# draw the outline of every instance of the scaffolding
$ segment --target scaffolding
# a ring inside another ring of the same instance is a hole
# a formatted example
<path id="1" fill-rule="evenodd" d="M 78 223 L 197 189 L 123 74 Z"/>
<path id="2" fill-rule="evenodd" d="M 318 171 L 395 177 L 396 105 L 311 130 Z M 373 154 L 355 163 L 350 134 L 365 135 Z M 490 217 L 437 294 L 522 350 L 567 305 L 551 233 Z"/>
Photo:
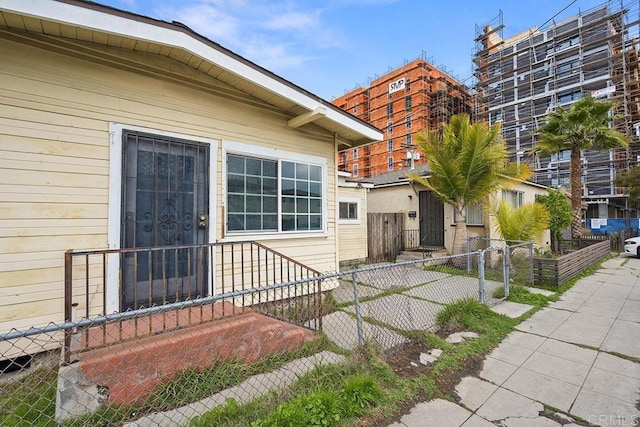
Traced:
<path id="1" fill-rule="evenodd" d="M 357 148 L 357 159 L 353 159 L 354 149 L 345 150 L 346 155 L 339 155 L 339 167 L 344 170 L 353 171 L 353 165 L 358 164 L 358 177 L 368 177 L 392 170 L 402 169 L 413 164 L 422 164 L 424 159 L 415 159 L 415 135 L 422 130 L 441 130 L 453 115 L 464 112 L 472 114 L 470 89 L 448 73 L 444 67 L 440 68 L 433 65 L 432 60 L 423 52 L 421 56 L 412 61 L 405 61 L 404 65 L 395 69 L 390 69 L 385 75 L 376 75 L 374 80 L 370 80 L 367 87 L 359 87 L 334 100 L 333 103 L 375 126 L 384 132 L 385 140 Z M 404 89 L 391 92 L 389 85 L 403 78 Z"/>
<path id="2" fill-rule="evenodd" d="M 624 193 L 615 186 L 615 176 L 620 171 L 636 165 L 640 159 L 640 142 L 637 129 L 640 125 L 640 91 L 638 63 L 638 32 L 640 12 L 639 1 L 611 1 L 558 22 L 551 20 L 546 27 L 535 27 L 507 39 L 503 37 L 503 19 L 502 12 L 489 23 L 476 27 L 474 62 L 476 85 L 474 104 L 474 120 L 502 124 L 502 135 L 506 142 L 511 160 L 518 162 L 528 162 L 534 166 L 536 182 L 553 187 L 569 187 L 569 154 L 564 153 L 544 158 L 535 155 L 533 149 L 537 142 L 537 130 L 545 123 L 548 113 L 560 106 L 566 108 L 578 99 L 588 95 L 598 98 L 606 98 L 616 103 L 614 127 L 629 136 L 631 143 L 628 148 L 607 152 L 587 151 L 583 153 L 584 176 L 583 193 L 588 203 L 624 206 Z"/>

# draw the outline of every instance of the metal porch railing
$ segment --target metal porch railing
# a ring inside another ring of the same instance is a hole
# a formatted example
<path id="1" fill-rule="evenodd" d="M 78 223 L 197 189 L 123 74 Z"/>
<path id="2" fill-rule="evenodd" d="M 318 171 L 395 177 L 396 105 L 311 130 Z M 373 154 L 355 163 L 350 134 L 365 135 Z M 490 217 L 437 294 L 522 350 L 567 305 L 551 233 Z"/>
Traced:
<path id="1" fill-rule="evenodd" d="M 300 281 L 320 276 L 318 271 L 255 241 L 240 242 L 140 248 L 76 251 L 70 250 L 65 253 L 65 322 L 123 312 L 194 300 L 205 297 L 230 294 L 231 298 L 213 301 L 205 310 L 201 304 L 197 309 L 181 308 L 169 313 L 163 311 L 161 316 L 152 310 L 148 319 L 143 322 L 136 318 L 135 324 L 101 325 L 102 331 L 84 331 L 80 344 L 74 343 L 76 348 L 93 348 L 119 341 L 151 335 L 230 316 L 249 308 L 289 322 L 291 305 L 313 305 L 299 311 L 321 310 L 321 281 L 310 281 L 314 286 L 272 287 L 278 284 Z M 65 339 L 66 349 L 71 347 L 71 332 Z M 319 311 L 316 315 L 321 320 Z"/>

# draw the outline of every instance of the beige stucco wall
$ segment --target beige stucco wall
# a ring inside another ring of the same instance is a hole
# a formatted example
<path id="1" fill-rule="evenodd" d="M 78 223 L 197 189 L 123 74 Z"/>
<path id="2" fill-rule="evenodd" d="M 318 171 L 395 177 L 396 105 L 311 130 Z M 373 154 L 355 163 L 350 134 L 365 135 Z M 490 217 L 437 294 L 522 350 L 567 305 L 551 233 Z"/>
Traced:
<path id="1" fill-rule="evenodd" d="M 368 257 L 367 244 L 367 189 L 363 188 L 338 186 L 338 201 L 357 202 L 359 206 L 358 220 L 344 220 L 338 219 L 338 228 L 339 262 L 355 262 L 364 260 Z"/>
<path id="2" fill-rule="evenodd" d="M 223 240 L 222 141 L 227 140 L 326 158 L 326 235 L 310 238 L 301 234 L 263 241 L 260 235 L 246 235 L 320 271 L 337 270 L 335 136 L 312 124 L 296 130 L 287 126 L 289 115 L 197 71 L 165 57 L 108 48 L 109 58 L 126 57 L 129 65 L 120 67 L 117 61 L 95 61 L 85 56 L 80 58 L 37 46 L 25 37 L 18 42 L 0 36 L 0 164 L 0 332 L 63 321 L 64 269 L 64 252 L 69 249 L 107 249 L 110 163 L 110 143 L 109 126 L 111 122 L 213 140 L 211 149 L 217 153 L 213 176 L 218 186 L 210 188 L 215 201 L 215 221 L 211 223 L 214 241 Z M 100 57 L 103 47 L 82 46 Z M 152 72 L 154 68 L 176 75 L 159 77 Z M 130 68 L 137 61 L 145 71 Z"/>
<path id="3" fill-rule="evenodd" d="M 368 194 L 367 199 L 369 212 L 396 212 L 404 213 L 405 229 L 419 229 L 419 192 L 428 190 L 419 184 L 410 184 L 406 184 L 372 189 Z M 449 253 L 452 249 L 455 230 L 453 206 L 444 204 L 444 236 L 445 248 Z M 499 238 L 492 220 L 486 212 L 483 216 L 485 226 L 467 226 L 468 237 L 481 237 Z M 534 202 L 536 194 L 547 194 L 543 187 L 525 183 L 517 183 L 512 190 L 524 192 L 524 203 Z M 535 244 L 542 244 L 550 240 L 550 233 L 548 229 Z M 418 218 L 409 218 L 408 211 L 416 211 Z"/>
<path id="4" fill-rule="evenodd" d="M 527 204 L 535 202 L 537 195 L 547 195 L 548 193 L 545 187 L 525 182 L 521 182 L 512 186 L 509 190 L 514 191 L 523 192 L 523 204 Z M 541 246 L 550 243 L 550 230 L 547 229 L 539 236 L 534 240 L 534 244 Z M 490 224 L 488 227 L 490 237 L 492 238 L 499 239 L 500 237 L 497 230 L 494 218 L 489 217 Z M 501 192 L 493 196 L 490 203 L 495 203 L 496 198 L 497 196 L 501 197 Z"/>

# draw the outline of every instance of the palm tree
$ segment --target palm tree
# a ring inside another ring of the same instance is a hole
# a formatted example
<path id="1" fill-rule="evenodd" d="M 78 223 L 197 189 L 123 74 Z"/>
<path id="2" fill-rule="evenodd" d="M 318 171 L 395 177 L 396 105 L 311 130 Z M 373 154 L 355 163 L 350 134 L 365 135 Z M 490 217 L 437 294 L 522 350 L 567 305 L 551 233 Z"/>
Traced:
<path id="1" fill-rule="evenodd" d="M 455 210 L 455 230 L 452 254 L 461 254 L 467 251 L 466 206 L 484 202 L 487 196 L 517 180 L 526 179 L 531 176 L 531 169 L 526 165 L 509 164 L 507 160 L 507 151 L 500 135 L 500 125 L 488 126 L 484 123 L 471 123 L 468 114 L 460 114 L 452 117 L 441 133 L 435 131 L 417 134 L 417 145 L 424 155 L 431 172 L 430 176 L 426 178 L 409 174 L 409 178 L 431 190 L 432 194 L 443 202 L 452 205 Z"/>
<path id="2" fill-rule="evenodd" d="M 539 236 L 549 227 L 550 221 L 550 214 L 546 207 L 542 204 L 537 202 L 529 203 L 516 207 L 504 200 L 501 200 L 491 207 L 491 213 L 495 219 L 498 233 L 508 246 L 511 242 L 530 241 Z M 509 259 L 509 268 L 511 273 L 515 272 L 512 261 L 512 256 Z"/>
<path id="3" fill-rule="evenodd" d="M 591 97 L 586 97 L 577 101 L 568 110 L 561 107 L 556 111 L 549 114 L 546 124 L 539 129 L 541 138 L 536 147 L 535 151 L 543 155 L 549 155 L 559 153 L 566 150 L 570 150 L 570 186 L 572 213 L 571 234 L 574 239 L 582 235 L 581 213 L 582 197 L 582 187 L 581 182 L 582 174 L 581 151 L 589 149 L 593 150 L 604 151 L 619 147 L 624 147 L 628 145 L 627 137 L 609 126 L 611 121 L 610 112 L 614 105 L 611 101 L 596 100 Z"/>

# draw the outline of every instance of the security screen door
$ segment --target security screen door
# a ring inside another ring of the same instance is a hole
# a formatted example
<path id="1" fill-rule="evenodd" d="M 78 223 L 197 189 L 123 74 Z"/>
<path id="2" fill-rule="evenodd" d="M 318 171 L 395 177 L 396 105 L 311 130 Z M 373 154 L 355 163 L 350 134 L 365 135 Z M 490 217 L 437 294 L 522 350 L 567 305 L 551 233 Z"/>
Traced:
<path id="1" fill-rule="evenodd" d="M 123 134 L 123 204 L 121 224 L 122 248 L 151 248 L 147 250 L 125 253 L 122 257 L 122 287 L 120 297 L 121 310 L 133 309 L 205 296 L 207 289 L 207 247 L 193 247 L 193 245 L 207 243 L 209 192 L 209 146 L 205 144 L 128 131 Z"/>

